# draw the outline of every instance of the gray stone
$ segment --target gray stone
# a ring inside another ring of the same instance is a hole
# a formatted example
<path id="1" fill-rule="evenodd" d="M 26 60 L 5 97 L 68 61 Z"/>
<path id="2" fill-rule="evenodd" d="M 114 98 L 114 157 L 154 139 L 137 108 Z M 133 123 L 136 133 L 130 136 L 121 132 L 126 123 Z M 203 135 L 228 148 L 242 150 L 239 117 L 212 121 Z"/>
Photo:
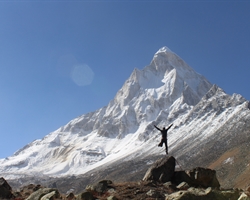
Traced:
<path id="1" fill-rule="evenodd" d="M 174 175 L 175 167 L 175 158 L 171 156 L 172 157 L 165 157 L 156 161 L 148 170 L 145 175 L 143 179 L 143 181 L 148 181 L 153 180 L 151 181 L 156 181 L 164 183 L 170 181 Z"/>
<path id="2" fill-rule="evenodd" d="M 39 200 L 45 195 L 54 191 L 58 194 L 59 194 L 58 190 L 57 189 L 47 188 L 41 188 L 31 194 L 26 200 Z"/>

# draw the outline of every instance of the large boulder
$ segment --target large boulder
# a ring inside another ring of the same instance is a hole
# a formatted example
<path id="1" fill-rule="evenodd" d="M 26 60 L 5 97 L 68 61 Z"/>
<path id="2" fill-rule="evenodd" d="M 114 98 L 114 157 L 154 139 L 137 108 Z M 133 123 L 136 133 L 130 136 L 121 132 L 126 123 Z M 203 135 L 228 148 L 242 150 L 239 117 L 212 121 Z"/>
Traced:
<path id="1" fill-rule="evenodd" d="M 156 161 L 148 170 L 145 175 L 143 179 L 143 181 L 155 181 L 164 183 L 170 181 L 173 177 L 174 175 L 176 162 L 174 157 L 170 156 L 172 157 L 165 157 Z"/>
<path id="2" fill-rule="evenodd" d="M 148 169 L 143 179 L 143 181 L 154 181 L 164 183 L 171 181 L 173 184 L 178 185 L 183 182 L 187 183 L 190 186 L 208 188 L 206 187 L 219 188 L 220 184 L 216 176 L 216 171 L 211 169 L 198 167 L 191 170 L 181 171 L 175 171 L 176 158 L 175 160 L 175 158 L 171 156 L 172 157 L 165 157 L 158 160 Z"/>
<path id="3" fill-rule="evenodd" d="M 78 197 L 75 199 L 80 200 L 96 200 L 96 199 L 91 192 L 87 191 L 83 192 L 76 196 Z"/>
<path id="4" fill-rule="evenodd" d="M 172 180 L 172 182 L 173 182 L 177 185 L 183 182 L 185 182 L 189 184 L 190 186 L 207 188 L 208 187 L 219 188 L 220 186 L 220 184 L 216 176 L 216 171 L 210 169 L 198 167 L 196 168 L 191 170 L 183 171 L 176 171 Z"/>
<path id="5" fill-rule="evenodd" d="M 5 179 L 2 177 L 0 179 L 0 198 L 6 199 L 10 199 L 13 195 L 12 194 L 12 189 Z"/>
<path id="6" fill-rule="evenodd" d="M 211 169 L 198 167 L 197 168 L 187 171 L 187 173 L 189 176 L 194 182 L 196 186 L 204 187 L 205 188 L 210 187 L 219 188 L 220 186 L 220 184 L 216 176 L 216 171 Z"/>

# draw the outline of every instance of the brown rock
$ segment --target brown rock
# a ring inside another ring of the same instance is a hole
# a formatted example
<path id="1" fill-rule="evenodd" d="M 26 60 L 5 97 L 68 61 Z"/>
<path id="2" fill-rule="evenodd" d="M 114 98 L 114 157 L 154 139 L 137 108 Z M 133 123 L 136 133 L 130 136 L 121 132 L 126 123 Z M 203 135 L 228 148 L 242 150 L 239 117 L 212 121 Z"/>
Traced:
<path id="1" fill-rule="evenodd" d="M 199 167 L 194 169 L 185 171 L 179 171 L 175 172 L 172 182 L 178 185 L 182 182 L 186 182 L 187 183 L 191 186 L 196 187 L 201 187 L 205 188 L 209 187 L 218 188 L 220 187 L 220 184 L 216 176 L 216 171 L 214 170 Z"/>
<path id="2" fill-rule="evenodd" d="M 71 192 L 72 193 L 69 193 L 66 197 L 67 200 L 71 200 L 75 199 L 75 195 Z"/>
<path id="3" fill-rule="evenodd" d="M 0 198 L 7 199 L 11 198 L 13 196 L 12 193 L 12 189 L 5 179 L 2 177 L 0 179 Z"/>
<path id="4" fill-rule="evenodd" d="M 219 182 L 216 176 L 216 171 L 214 170 L 209 169 L 205 168 L 198 167 L 192 170 L 186 172 L 190 177 L 195 182 L 196 186 L 200 186 L 205 188 L 210 187 L 219 188 L 220 186 Z"/>
<path id="5" fill-rule="evenodd" d="M 171 156 L 172 157 L 165 157 L 156 161 L 148 170 L 145 175 L 143 179 L 143 181 L 150 181 L 150 180 L 164 183 L 170 181 L 174 175 L 175 167 L 175 158 Z"/>

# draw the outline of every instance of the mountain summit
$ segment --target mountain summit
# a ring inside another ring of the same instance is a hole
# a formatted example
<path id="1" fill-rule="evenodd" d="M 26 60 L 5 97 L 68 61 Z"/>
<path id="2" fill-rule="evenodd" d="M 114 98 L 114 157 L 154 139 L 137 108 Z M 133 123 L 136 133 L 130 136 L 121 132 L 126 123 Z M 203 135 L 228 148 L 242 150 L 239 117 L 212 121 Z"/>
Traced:
<path id="1" fill-rule="evenodd" d="M 8 180 L 27 176 L 52 176 L 57 177 L 84 174 L 94 170 L 100 170 L 109 168 L 125 161 L 139 162 L 145 158 L 149 164 L 156 155 L 164 154 L 164 150 L 157 147 L 160 137 L 158 131 L 154 129 L 154 125 L 162 127 L 171 123 L 175 123 L 168 135 L 168 140 L 170 153 L 186 164 L 196 165 L 198 161 L 207 166 L 221 155 L 232 148 L 232 143 L 236 148 L 238 144 L 232 137 L 240 130 L 245 130 L 247 126 L 244 122 L 250 120 L 249 102 L 240 95 L 235 94 L 231 96 L 227 94 L 219 87 L 210 83 L 206 78 L 197 73 L 178 56 L 166 46 L 156 52 L 150 64 L 141 70 L 135 69 L 119 91 L 108 105 L 94 112 L 88 113 L 72 120 L 64 126 L 40 139 L 33 142 L 16 152 L 13 156 L 0 160 L 1 172 Z M 228 143 L 225 147 L 224 142 Z"/>

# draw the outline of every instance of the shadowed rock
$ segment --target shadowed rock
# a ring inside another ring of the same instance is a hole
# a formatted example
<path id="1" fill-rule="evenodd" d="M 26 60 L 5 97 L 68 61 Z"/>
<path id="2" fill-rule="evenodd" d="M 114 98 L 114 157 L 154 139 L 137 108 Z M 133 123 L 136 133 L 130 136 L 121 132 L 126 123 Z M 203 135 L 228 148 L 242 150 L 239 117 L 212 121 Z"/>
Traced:
<path id="1" fill-rule="evenodd" d="M 0 198 L 6 199 L 4 198 L 8 199 L 12 197 L 12 189 L 5 179 L 2 177 L 0 179 Z"/>
<path id="2" fill-rule="evenodd" d="M 143 179 L 143 181 L 155 181 L 164 183 L 170 181 L 174 175 L 175 169 L 175 158 L 171 156 L 172 157 L 165 157 L 156 161 L 148 170 L 145 175 Z"/>
<path id="3" fill-rule="evenodd" d="M 148 170 L 145 175 L 143 179 L 143 181 L 156 181 L 161 183 L 165 183 L 169 181 L 170 181 L 176 185 L 178 185 L 183 182 L 187 183 L 190 186 L 208 188 L 206 187 L 219 188 L 220 186 L 219 182 L 217 179 L 215 170 L 204 168 L 198 167 L 191 170 L 181 171 L 175 171 L 175 165 L 176 161 L 174 157 L 170 156 L 172 157 L 165 157 L 156 161 Z"/>
<path id="4" fill-rule="evenodd" d="M 209 187 L 219 188 L 220 186 L 219 181 L 217 179 L 216 175 L 216 171 L 211 169 L 198 167 L 197 168 L 187 171 L 187 173 L 191 179 L 192 179 L 195 184 L 195 186 L 198 186 L 206 188 Z"/>

